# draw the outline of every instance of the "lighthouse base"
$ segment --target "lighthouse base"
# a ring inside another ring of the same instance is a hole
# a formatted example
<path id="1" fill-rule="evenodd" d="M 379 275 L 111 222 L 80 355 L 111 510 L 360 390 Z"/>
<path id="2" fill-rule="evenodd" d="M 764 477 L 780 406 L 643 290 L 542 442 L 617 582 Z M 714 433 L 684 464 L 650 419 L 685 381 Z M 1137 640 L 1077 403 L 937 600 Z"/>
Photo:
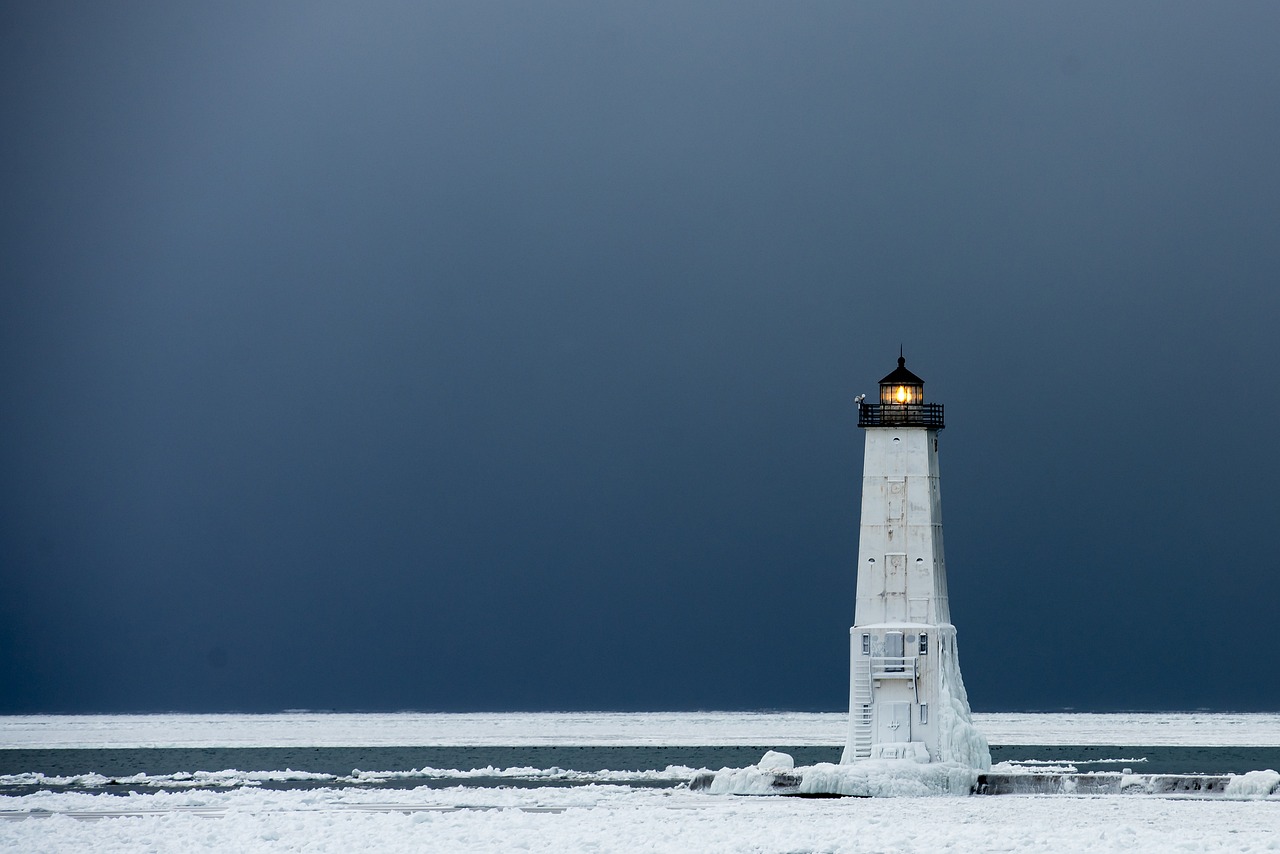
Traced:
<path id="1" fill-rule="evenodd" d="M 924 765 L 931 761 L 928 746 L 921 742 L 874 743 L 871 748 L 870 758 L 880 760 L 910 760 Z"/>
<path id="2" fill-rule="evenodd" d="M 886 760 L 908 760 L 926 763 L 957 763 L 983 771 L 990 767 L 990 752 L 983 736 L 974 728 L 959 666 L 955 627 L 949 624 L 898 623 L 855 625 L 850 631 L 850 667 L 849 728 L 841 764 Z"/>
<path id="3" fill-rule="evenodd" d="M 823 763 L 795 768 L 752 766 L 703 774 L 691 780 L 689 788 L 715 794 L 756 795 L 782 795 L 816 797 L 916 797 L 934 795 L 967 795 L 972 793 L 978 781 L 978 771 L 958 764 L 937 762 L 922 764 L 911 759 L 867 760 L 850 765 Z"/>

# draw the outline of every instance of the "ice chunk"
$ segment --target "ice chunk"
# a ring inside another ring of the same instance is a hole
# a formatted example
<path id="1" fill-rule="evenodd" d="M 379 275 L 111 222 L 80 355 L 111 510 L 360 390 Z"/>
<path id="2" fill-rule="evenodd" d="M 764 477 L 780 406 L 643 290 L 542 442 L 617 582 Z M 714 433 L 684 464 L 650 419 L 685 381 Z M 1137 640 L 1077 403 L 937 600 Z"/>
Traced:
<path id="1" fill-rule="evenodd" d="M 1224 795 L 1231 797 L 1265 797 L 1274 792 L 1280 791 L 1280 774 L 1273 770 L 1251 771 L 1239 776 L 1233 776 L 1225 788 Z"/>
<path id="2" fill-rule="evenodd" d="M 940 696 L 938 704 L 940 757 L 943 762 L 954 762 L 980 771 L 989 769 L 991 765 L 990 752 L 986 738 L 973 725 L 967 695 L 959 669 L 957 644 L 953 638 L 950 647 L 942 657 L 940 676 Z"/>
<path id="3" fill-rule="evenodd" d="M 772 750 L 768 750 L 763 756 L 756 767 L 765 770 L 789 771 L 795 768 L 793 757 L 789 754 Z"/>

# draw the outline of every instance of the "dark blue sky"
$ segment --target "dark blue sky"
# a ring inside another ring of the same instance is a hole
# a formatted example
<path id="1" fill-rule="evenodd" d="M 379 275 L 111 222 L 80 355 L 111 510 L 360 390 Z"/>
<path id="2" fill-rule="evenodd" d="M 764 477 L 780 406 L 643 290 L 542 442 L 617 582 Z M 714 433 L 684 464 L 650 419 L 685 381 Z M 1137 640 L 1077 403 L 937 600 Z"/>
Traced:
<path id="1" fill-rule="evenodd" d="M 1275 2 L 885 3 L 468 3 L 26 3 L 0 10 L 0 396 L 0 712 L 168 710 L 842 708 L 846 701 L 862 441 L 851 400 L 893 367 L 899 345 L 948 415 L 941 447 L 949 581 L 969 694 L 975 709 L 1277 709 L 1280 689 L 1270 650 L 1280 610 L 1280 561 L 1275 552 L 1280 452 L 1270 434 L 1280 417 L 1280 117 Z"/>

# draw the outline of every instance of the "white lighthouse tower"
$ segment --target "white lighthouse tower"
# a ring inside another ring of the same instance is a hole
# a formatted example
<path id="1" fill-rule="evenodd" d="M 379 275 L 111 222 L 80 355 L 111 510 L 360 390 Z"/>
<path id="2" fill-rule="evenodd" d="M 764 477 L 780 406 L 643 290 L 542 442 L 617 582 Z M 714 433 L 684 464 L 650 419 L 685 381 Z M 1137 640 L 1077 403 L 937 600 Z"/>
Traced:
<path id="1" fill-rule="evenodd" d="M 974 729 L 958 663 L 955 626 L 951 625 L 943 547 L 937 438 L 944 425 L 942 404 L 925 403 L 923 381 L 906 367 L 900 355 L 897 368 L 880 381 L 879 402 L 859 401 L 859 427 L 866 430 L 855 616 L 851 631 L 850 716 L 843 764 L 869 759 L 913 759 L 920 762 L 954 762 L 982 770 L 991 766 L 986 740 Z"/>

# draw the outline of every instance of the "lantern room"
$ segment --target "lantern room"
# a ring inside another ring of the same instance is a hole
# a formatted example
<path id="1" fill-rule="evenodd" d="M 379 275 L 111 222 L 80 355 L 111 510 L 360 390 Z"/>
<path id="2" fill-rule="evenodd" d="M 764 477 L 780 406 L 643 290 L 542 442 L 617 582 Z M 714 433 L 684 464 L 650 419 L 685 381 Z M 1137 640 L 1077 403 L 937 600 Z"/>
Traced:
<path id="1" fill-rule="evenodd" d="M 924 402 L 923 381 L 905 367 L 905 358 L 900 354 L 897 368 L 880 381 L 880 394 L 878 403 L 865 402 L 859 397 L 859 427 L 923 427 L 935 429 L 943 429 L 943 407 L 939 404 Z"/>
<path id="2" fill-rule="evenodd" d="M 898 360 L 898 367 L 880 381 L 880 404 L 885 405 L 912 405 L 924 403 L 923 382 L 919 377 L 905 367 L 905 359 L 901 354 Z"/>

